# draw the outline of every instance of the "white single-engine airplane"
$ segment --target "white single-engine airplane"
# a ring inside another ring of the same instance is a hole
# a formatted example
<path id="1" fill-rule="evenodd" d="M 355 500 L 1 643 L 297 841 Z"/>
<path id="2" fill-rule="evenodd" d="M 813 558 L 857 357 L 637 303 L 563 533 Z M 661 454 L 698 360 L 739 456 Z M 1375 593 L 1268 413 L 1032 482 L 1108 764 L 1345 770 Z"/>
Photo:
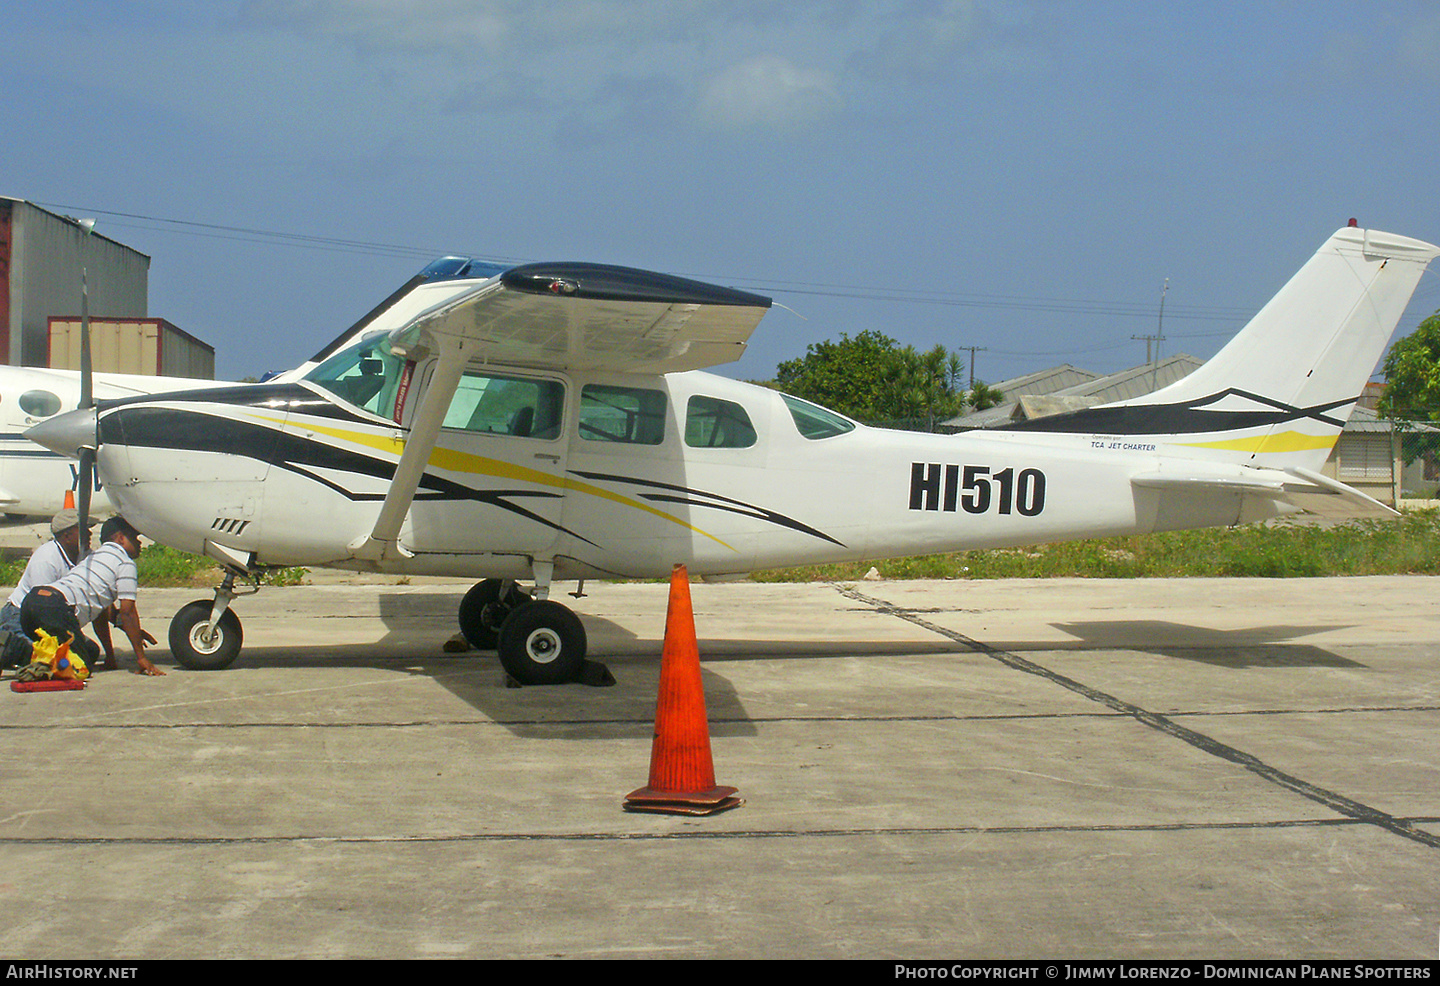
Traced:
<path id="1" fill-rule="evenodd" d="M 474 646 L 497 647 L 505 670 L 525 684 L 572 680 L 583 664 L 587 636 L 578 617 L 548 596 L 554 579 L 665 577 L 678 562 L 702 577 L 737 576 L 755 569 L 1242 523 L 1301 510 L 1391 512 L 1373 499 L 1318 473 L 1437 246 L 1353 226 L 1339 230 L 1225 348 L 1192 375 L 1151 395 L 997 429 L 944 436 L 870 429 L 805 401 L 696 370 L 736 359 L 771 300 L 753 294 L 633 269 L 573 263 L 534 264 L 505 269 L 454 259 L 438 262 L 374 313 L 358 338 L 299 375 L 269 384 L 114 401 L 52 419 L 27 435 L 64 455 L 98 447 L 98 469 L 115 504 L 143 533 L 165 544 L 212 557 L 229 573 L 214 597 L 185 606 L 170 625 L 171 652 L 187 668 L 225 667 L 241 649 L 233 581 L 273 566 L 321 566 L 400 573 L 482 577 L 459 607 L 460 630 Z"/>

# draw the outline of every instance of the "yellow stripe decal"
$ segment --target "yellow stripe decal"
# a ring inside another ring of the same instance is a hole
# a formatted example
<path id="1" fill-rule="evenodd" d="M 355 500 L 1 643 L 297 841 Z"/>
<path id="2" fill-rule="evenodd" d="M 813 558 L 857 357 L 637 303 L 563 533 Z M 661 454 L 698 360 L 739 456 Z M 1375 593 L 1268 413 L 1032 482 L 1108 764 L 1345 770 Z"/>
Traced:
<path id="1" fill-rule="evenodd" d="M 1293 431 L 1212 442 L 1188 443 L 1175 443 L 1190 447 L 1219 449 L 1260 453 L 1280 453 L 1333 448 L 1338 438 L 1338 434 L 1327 436 L 1310 435 Z"/>
<path id="2" fill-rule="evenodd" d="M 732 551 L 738 550 L 731 545 L 675 516 L 633 499 L 581 481 L 494 459 L 437 447 L 431 451 L 427 466 L 454 472 L 495 477 L 588 494 L 639 510 L 671 522 L 703 536 Z M 402 438 L 381 436 L 306 423 L 294 426 L 298 430 L 321 433 L 354 444 L 371 447 L 387 455 L 401 456 L 405 443 Z"/>

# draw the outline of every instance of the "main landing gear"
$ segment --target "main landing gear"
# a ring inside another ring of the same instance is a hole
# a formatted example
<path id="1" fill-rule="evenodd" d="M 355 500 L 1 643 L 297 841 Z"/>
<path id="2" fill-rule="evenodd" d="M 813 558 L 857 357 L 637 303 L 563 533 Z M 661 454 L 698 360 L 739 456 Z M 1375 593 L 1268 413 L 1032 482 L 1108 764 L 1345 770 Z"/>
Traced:
<path id="1" fill-rule="evenodd" d="M 581 679 L 586 671 L 587 634 L 579 618 L 562 604 L 543 598 L 535 599 L 509 580 L 487 579 L 473 586 L 462 600 L 458 613 L 461 634 L 476 649 L 495 649 L 506 672 L 522 685 L 557 684 Z M 547 585 L 536 592 L 543 595 Z"/>

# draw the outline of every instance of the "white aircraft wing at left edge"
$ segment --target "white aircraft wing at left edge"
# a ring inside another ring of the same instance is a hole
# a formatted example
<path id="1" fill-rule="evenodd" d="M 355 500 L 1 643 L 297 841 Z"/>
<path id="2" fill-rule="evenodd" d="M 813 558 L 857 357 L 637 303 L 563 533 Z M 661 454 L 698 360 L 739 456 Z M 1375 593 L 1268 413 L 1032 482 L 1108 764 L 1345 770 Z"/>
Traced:
<path id="1" fill-rule="evenodd" d="M 78 371 L 32 367 L 0 366 L 0 512 L 12 516 L 51 516 L 62 508 L 66 492 L 78 491 L 79 473 L 76 461 L 29 441 L 24 435 L 24 431 L 65 411 L 78 407 L 80 396 L 80 375 Z M 95 400 L 119 399 L 164 392 L 226 386 L 224 382 L 186 378 L 107 373 L 95 373 L 94 385 Z M 115 510 L 98 481 L 91 504 L 93 514 L 102 518 Z"/>

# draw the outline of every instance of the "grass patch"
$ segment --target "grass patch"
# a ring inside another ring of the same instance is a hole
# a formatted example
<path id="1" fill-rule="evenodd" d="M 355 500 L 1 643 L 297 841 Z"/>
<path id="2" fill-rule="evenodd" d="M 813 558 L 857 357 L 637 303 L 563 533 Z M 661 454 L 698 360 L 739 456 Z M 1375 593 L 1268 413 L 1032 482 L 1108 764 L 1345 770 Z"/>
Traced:
<path id="1" fill-rule="evenodd" d="M 223 572 L 212 559 L 183 552 L 153 543 L 142 550 L 137 566 L 140 586 L 148 587 L 214 586 L 223 579 Z M 267 569 L 263 580 L 268 586 L 291 586 L 300 584 L 307 572 L 304 568 Z"/>
<path id="2" fill-rule="evenodd" d="M 1359 521 L 1332 527 L 1303 524 L 1257 525 L 1095 539 L 1014 549 L 976 550 L 940 555 L 770 570 L 755 573 L 752 580 L 769 582 L 858 581 L 873 565 L 886 579 L 964 579 L 1086 577 L 1098 578 L 1255 577 L 1271 578 L 1411 574 L 1440 575 L 1440 512 L 1429 510 L 1408 512 L 1399 518 L 1379 521 Z"/>

